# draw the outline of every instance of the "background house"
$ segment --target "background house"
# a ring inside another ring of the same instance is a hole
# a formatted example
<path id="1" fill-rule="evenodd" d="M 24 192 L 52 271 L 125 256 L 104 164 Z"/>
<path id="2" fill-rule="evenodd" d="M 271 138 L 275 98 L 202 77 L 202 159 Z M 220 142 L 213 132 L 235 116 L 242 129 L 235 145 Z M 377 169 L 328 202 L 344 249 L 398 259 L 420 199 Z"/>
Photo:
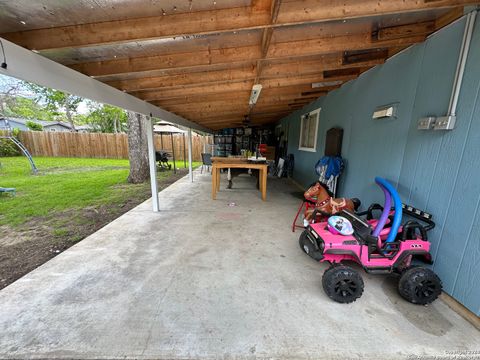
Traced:
<path id="1" fill-rule="evenodd" d="M 28 121 L 38 124 L 42 126 L 44 131 L 59 132 L 70 132 L 74 131 L 79 132 L 90 132 L 92 129 L 90 125 L 79 125 L 75 127 L 75 130 L 73 130 L 70 124 L 65 122 L 55 121 L 53 122 L 34 119 L 11 118 L 2 117 L 4 118 L 0 118 L 0 129 L 17 129 L 21 131 L 28 131 L 30 130 L 27 125 Z"/>

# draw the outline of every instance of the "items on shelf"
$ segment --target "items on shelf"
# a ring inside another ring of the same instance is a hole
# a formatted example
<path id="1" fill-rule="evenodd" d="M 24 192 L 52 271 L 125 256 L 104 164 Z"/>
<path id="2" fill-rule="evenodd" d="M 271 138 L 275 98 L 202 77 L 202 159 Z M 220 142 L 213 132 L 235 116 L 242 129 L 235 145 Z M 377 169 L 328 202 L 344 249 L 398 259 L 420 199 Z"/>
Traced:
<path id="1" fill-rule="evenodd" d="M 243 127 L 241 128 L 229 128 L 218 131 L 214 136 L 214 141 L 215 147 L 213 155 L 226 157 L 231 156 L 244 155 L 248 153 L 255 154 L 259 145 L 262 144 L 262 152 L 269 160 L 275 158 L 275 150 L 273 134 L 272 128 L 259 128 Z"/>

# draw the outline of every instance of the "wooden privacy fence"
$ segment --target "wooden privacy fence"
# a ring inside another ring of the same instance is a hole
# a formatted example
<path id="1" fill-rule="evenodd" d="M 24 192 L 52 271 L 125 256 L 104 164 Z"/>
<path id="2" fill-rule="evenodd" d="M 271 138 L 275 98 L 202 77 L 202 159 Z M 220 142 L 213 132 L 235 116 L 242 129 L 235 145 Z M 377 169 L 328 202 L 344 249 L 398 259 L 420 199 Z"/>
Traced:
<path id="1" fill-rule="evenodd" d="M 128 159 L 128 142 L 126 134 L 84 133 L 60 132 L 32 131 L 27 131 L 19 133 L 19 138 L 24 145 L 33 156 L 62 157 L 110 158 Z M 184 161 L 184 154 L 188 159 L 187 144 L 188 138 L 186 134 L 173 134 L 173 142 L 176 160 Z M 207 141 L 208 137 L 197 135 L 192 135 L 192 155 L 193 161 L 201 161 L 201 154 L 203 150 L 204 141 Z M 171 152 L 172 150 L 171 134 L 155 135 L 155 136 L 155 146 L 156 150 L 165 150 Z"/>

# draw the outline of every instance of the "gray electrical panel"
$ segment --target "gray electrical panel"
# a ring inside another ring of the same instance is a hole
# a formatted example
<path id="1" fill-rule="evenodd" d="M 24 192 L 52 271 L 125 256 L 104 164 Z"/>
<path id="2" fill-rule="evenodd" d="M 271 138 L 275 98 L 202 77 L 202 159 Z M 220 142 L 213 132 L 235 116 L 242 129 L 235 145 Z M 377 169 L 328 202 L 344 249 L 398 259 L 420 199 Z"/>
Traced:
<path id="1" fill-rule="evenodd" d="M 455 126 L 456 118 L 456 116 L 451 115 L 449 116 L 439 117 L 437 118 L 434 126 L 434 130 L 453 130 Z"/>
<path id="2" fill-rule="evenodd" d="M 419 119 L 417 129 L 420 130 L 429 130 L 434 128 L 436 117 L 432 116 L 428 117 L 426 117 Z"/>

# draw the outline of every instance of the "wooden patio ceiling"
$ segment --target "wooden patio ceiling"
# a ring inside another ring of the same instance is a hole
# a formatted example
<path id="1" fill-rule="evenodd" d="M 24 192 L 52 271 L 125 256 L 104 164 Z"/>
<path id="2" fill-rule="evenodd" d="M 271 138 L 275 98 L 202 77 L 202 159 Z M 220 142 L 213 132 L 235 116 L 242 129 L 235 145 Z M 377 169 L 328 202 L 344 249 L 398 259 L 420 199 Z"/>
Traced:
<path id="1" fill-rule="evenodd" d="M 0 0 L 0 36 L 15 43 L 206 127 L 213 129 L 242 125 L 247 114 L 252 125 L 271 123 L 336 88 L 412 44 L 422 42 L 428 35 L 463 15 L 464 6 L 480 3 L 480 1 L 454 0 L 342 0 L 138 0 L 122 0 L 113 2 L 106 0 L 65 2 L 61 0 L 22 0 L 12 1 Z M 252 86 L 257 83 L 263 86 L 258 102 L 252 108 L 248 104 Z"/>

